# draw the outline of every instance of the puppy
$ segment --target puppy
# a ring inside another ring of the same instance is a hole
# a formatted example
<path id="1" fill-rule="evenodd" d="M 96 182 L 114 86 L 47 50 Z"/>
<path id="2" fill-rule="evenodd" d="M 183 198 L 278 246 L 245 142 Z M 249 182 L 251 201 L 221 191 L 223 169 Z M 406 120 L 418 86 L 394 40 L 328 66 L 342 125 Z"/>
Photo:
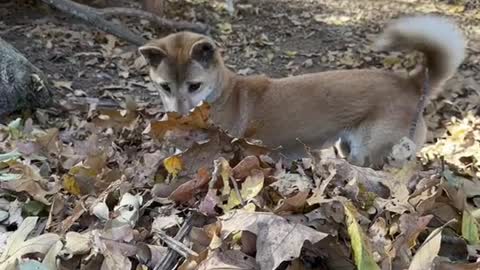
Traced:
<path id="1" fill-rule="evenodd" d="M 394 144 L 407 135 L 415 117 L 425 78 L 425 69 L 428 69 L 429 98 L 434 97 L 441 89 L 444 82 L 451 77 L 464 59 L 465 43 L 463 35 L 456 25 L 444 18 L 431 16 L 401 18 L 388 25 L 375 44 L 380 50 L 416 50 L 425 54 L 425 64 L 408 76 L 386 71 L 365 69 L 332 71 L 275 79 L 263 75 L 251 76 L 240 76 L 226 68 L 219 51 L 212 40 L 205 36 L 188 32 L 175 33 L 160 39 L 151 41 L 138 49 L 149 65 L 151 81 L 158 86 L 165 109 L 186 114 L 203 100 L 211 104 L 211 119 L 219 126 L 234 136 L 258 139 L 269 147 L 280 147 L 280 152 L 288 158 L 295 159 L 305 155 L 304 144 L 316 149 L 329 146 L 340 138 L 342 149 L 347 151 L 347 159 L 354 165 L 382 167 Z M 414 141 L 419 148 L 426 141 L 426 126 L 422 116 L 418 121 Z"/>

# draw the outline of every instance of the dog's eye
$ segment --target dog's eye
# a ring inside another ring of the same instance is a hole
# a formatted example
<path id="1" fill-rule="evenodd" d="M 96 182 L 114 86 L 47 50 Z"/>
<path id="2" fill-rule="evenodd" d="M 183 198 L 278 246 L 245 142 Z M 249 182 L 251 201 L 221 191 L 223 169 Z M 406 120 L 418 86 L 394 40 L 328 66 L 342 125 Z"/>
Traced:
<path id="1" fill-rule="evenodd" d="M 201 84 L 202 83 L 190 83 L 189 85 L 189 89 L 188 89 L 190 93 L 192 93 L 196 91 L 200 88 Z"/>
<path id="2" fill-rule="evenodd" d="M 171 89 L 168 83 L 161 83 L 160 86 L 163 90 L 169 93 L 171 93 Z"/>

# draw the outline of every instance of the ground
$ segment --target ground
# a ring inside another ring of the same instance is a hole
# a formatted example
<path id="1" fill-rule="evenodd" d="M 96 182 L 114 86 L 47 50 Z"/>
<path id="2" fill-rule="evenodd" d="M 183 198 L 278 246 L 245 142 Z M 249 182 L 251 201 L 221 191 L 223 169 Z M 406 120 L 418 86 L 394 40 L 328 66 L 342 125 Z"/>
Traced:
<path id="1" fill-rule="evenodd" d="M 467 59 L 460 69 L 460 78 L 467 77 L 467 88 L 456 81 L 449 87 L 444 95 L 446 102 L 440 101 L 429 110 L 447 120 L 452 116 L 460 116 L 469 109 L 478 109 L 479 76 L 478 7 L 471 1 L 449 4 L 445 1 L 262 1 L 255 2 L 241 1 L 237 4 L 237 14 L 232 18 L 222 8 L 223 1 L 170 1 L 165 12 L 168 17 L 205 22 L 214 27 L 213 35 L 225 50 L 224 54 L 229 67 L 242 74 L 264 73 L 274 77 L 286 76 L 335 69 L 370 68 L 410 69 L 417 62 L 388 53 L 374 53 L 370 47 L 375 36 L 388 20 L 404 14 L 431 13 L 445 14 L 455 19 L 465 30 L 470 41 Z M 3 14 L 0 29 L 3 38 L 10 42 L 55 81 L 61 81 L 58 85 L 69 86 L 70 93 L 60 90 L 64 94 L 71 94 L 75 89 L 77 95 L 85 94 L 90 97 L 131 95 L 155 106 L 161 105 L 154 89 L 145 80 L 145 68 L 140 69 L 134 62 L 138 58 L 135 48 L 113 38 L 107 39 L 105 35 L 61 14 L 45 8 L 18 4 L 3 4 L 9 7 L 1 10 Z M 148 38 L 160 37 L 167 33 L 143 21 L 130 20 L 129 24 L 133 30 Z M 443 124 L 430 123 L 431 128 L 438 130 Z M 458 97 L 468 101 L 452 106 Z"/>
<path id="2" fill-rule="evenodd" d="M 390 231 L 397 224 L 405 237 L 414 244 L 417 236 L 429 223 L 431 228 L 439 228 L 452 218 L 463 219 L 463 226 L 477 223 L 464 218 L 479 217 L 476 208 L 478 203 L 475 199 L 480 195 L 478 184 L 480 162 L 477 153 L 480 137 L 478 133 L 480 109 L 480 7 L 477 1 L 461 0 L 456 1 L 368 0 L 357 1 L 341 0 L 287 0 L 237 1 L 233 17 L 226 12 L 223 1 L 201 0 L 172 0 L 167 2 L 164 14 L 168 18 L 203 22 L 213 27 L 212 35 L 222 49 L 228 67 L 243 75 L 262 73 L 275 77 L 281 77 L 327 70 L 361 68 L 379 68 L 403 72 L 410 70 L 420 61 L 418 55 L 395 52 L 374 52 L 371 48 L 372 41 L 389 20 L 407 14 L 440 14 L 450 17 L 458 23 L 468 39 L 467 56 L 458 73 L 449 81 L 440 97 L 431 102 L 426 109 L 426 117 L 429 130 L 428 145 L 422 152 L 420 177 L 435 179 L 439 175 L 450 181 L 464 182 L 470 189 L 465 196 L 475 208 L 461 207 L 450 208 L 431 199 L 436 196 L 440 198 L 440 192 L 433 192 L 422 199 L 433 205 L 417 204 L 414 211 L 401 203 L 382 201 L 387 213 L 401 213 L 398 224 L 387 219 Z M 153 177 L 157 180 L 156 170 L 148 167 L 158 163 L 153 146 L 139 139 L 140 131 L 117 135 L 114 144 L 108 146 L 111 152 L 105 151 L 105 160 L 96 156 L 92 164 L 90 152 L 92 147 L 104 144 L 93 139 L 84 140 L 90 134 L 82 129 L 91 123 L 82 121 L 87 117 L 94 122 L 95 115 L 85 107 L 77 106 L 89 98 L 101 98 L 104 106 L 110 100 L 128 104 L 131 97 L 139 107 L 146 108 L 142 115 L 155 114 L 161 109 L 161 103 L 155 88 L 150 84 L 145 65 L 135 47 L 110 35 L 107 35 L 34 1 L 19 1 L 15 2 L 0 3 L 0 36 L 14 46 L 47 75 L 55 85 L 55 99 L 72 109 L 71 115 L 62 114 L 55 108 L 43 109 L 33 117 L 44 130 L 55 127 L 59 128 L 61 141 L 65 144 L 72 143 L 71 153 L 61 155 L 57 162 L 49 161 L 50 170 L 56 175 L 54 180 L 63 179 L 64 190 L 77 195 L 83 194 L 83 190 L 87 189 L 97 194 L 99 198 L 109 193 L 105 186 L 111 187 L 112 183 L 95 186 L 95 192 L 84 186 L 76 179 L 79 191 L 65 183 L 71 183 L 65 175 L 77 175 L 74 164 L 86 156 L 85 163 L 92 165 L 95 161 L 112 169 L 107 178 L 111 178 L 120 173 L 139 180 L 133 184 L 137 191 L 147 188 L 146 183 L 134 174 L 138 174 L 146 178 Z M 49 230 L 55 232 L 78 231 L 87 227 L 91 219 L 75 217 L 80 208 L 72 197 L 65 195 L 63 201 L 67 213 L 52 218 L 59 223 Z M 345 213 L 347 219 L 346 226 L 339 230 L 328 222 L 315 228 L 335 228 L 333 236 L 344 239 L 347 232 L 349 236 L 360 234 L 355 222 L 365 225 L 360 215 L 356 215 L 350 206 L 346 206 L 339 219 L 332 204 L 325 212 L 307 215 L 332 217 L 341 225 Z M 392 236 L 391 241 L 382 232 L 386 225 L 377 224 L 379 219 L 369 224 L 368 235 L 377 263 L 386 256 L 381 251 L 387 242 L 400 250 L 407 244 Z M 306 163 L 297 166 L 306 169 L 306 173 L 297 168 L 299 175 L 316 180 L 315 174 L 351 176 L 351 168 L 337 160 L 334 165 L 324 163 L 319 173 Z M 170 32 L 138 18 L 121 18 L 131 30 L 149 39 L 160 37 Z M 261 160 L 264 176 L 249 172 L 247 178 L 240 189 L 248 194 L 258 181 L 271 181 L 264 165 L 269 162 Z M 292 212 L 292 205 L 305 204 L 309 193 L 298 192 L 294 197 L 285 196 L 291 205 L 279 204 L 282 211 Z M 445 253 L 443 244 L 442 250 L 435 252 L 454 261 L 472 261 L 474 256 L 470 248 L 468 256 Z M 455 236 L 459 234 L 469 242 L 468 248 L 475 247 L 478 232 L 469 234 L 457 226 Z M 173 201 L 190 202 L 193 196 L 177 190 L 169 196 Z M 330 257 L 329 267 L 336 256 L 352 264 L 353 258 L 334 252 L 327 252 L 321 256 Z M 13 140 L 1 135 L 0 152 L 13 149 Z M 276 256 L 275 252 L 266 255 L 257 250 L 257 263 L 263 266 L 274 263 L 261 257 Z M 176 158 L 163 165 L 169 176 L 176 171 Z M 258 216 L 259 220 L 272 220 L 280 228 L 288 230 L 288 225 L 272 217 Z M 327 199 L 318 194 L 307 199 L 311 202 L 325 205 Z M 450 198 L 460 196 L 436 182 L 429 184 L 430 188 L 443 187 Z M 207 209 L 213 195 L 209 192 L 203 199 L 199 209 Z M 131 1 L 115 1 L 114 5 L 139 7 L 138 3 Z M 135 237 L 149 243 L 155 242 L 140 231 Z M 222 206 L 225 214 L 231 205 L 240 205 L 232 202 L 234 195 Z M 47 205 L 47 192 L 33 198 Z M 304 234 L 315 239 L 325 237 L 305 229 Z M 355 207 L 359 208 L 359 204 L 368 205 L 369 196 L 356 201 Z M 394 186 L 388 186 L 397 201 L 405 194 L 396 193 Z M 385 179 L 385 174 L 368 172 L 368 176 Z M 291 241 L 302 246 L 304 239 L 299 235 Z M 403 231 L 407 223 L 415 223 L 415 228 L 407 232 Z M 430 208 L 434 206 L 449 208 L 441 213 Z M 96 207 L 91 217 L 100 217 L 102 212 Z M 345 187 L 347 194 L 359 192 L 365 187 L 357 187 L 356 192 Z M 205 229 L 201 237 L 210 237 L 213 232 Z M 433 240 L 411 250 L 418 251 L 423 247 L 431 248 L 428 244 Z M 426 177 L 426 171 L 441 169 L 442 173 L 435 172 Z M 151 155 L 152 163 L 145 158 L 142 151 Z M 223 226 L 234 230 L 236 225 L 224 223 Z M 10 190 L 21 191 L 30 190 L 1 186 Z M 73 220 L 67 227 L 61 218 Z M 199 169 L 196 182 L 204 178 Z M 23 143 L 23 153 L 31 146 Z M 232 158 L 229 163 L 233 167 L 235 177 L 235 165 Z M 416 194 L 409 185 L 411 198 Z M 277 203 L 278 197 L 266 196 Z M 0 159 L 0 168 L 8 168 Z M 236 172 L 241 175 L 244 168 L 239 168 Z M 423 243 L 427 235 L 423 235 L 419 242 Z M 26 200 L 14 200 L 22 205 Z M 353 247 L 356 259 L 359 251 Z M 103 135 L 112 135 L 107 129 Z M 168 228 L 163 223 L 157 227 Z M 226 258 L 216 258 L 225 263 Z M 449 151 L 453 144 L 457 149 Z M 379 230 L 379 238 L 373 230 Z M 421 218 L 428 219 L 424 225 Z M 16 224 L 8 230 L 14 231 Z M 332 173 L 330 165 L 336 168 Z M 172 216 L 181 215 L 176 211 Z M 111 211 L 112 203 L 107 203 Z M 404 216 L 405 210 L 411 214 Z M 139 174 L 137 168 L 144 170 Z M 253 161 L 246 159 L 245 164 Z M 47 137 L 53 134 L 47 131 Z M 291 256 L 296 259 L 298 253 Z M 167 192 L 160 188 L 160 193 Z M 263 193 L 270 192 L 264 188 Z M 365 206 L 365 211 L 371 210 Z M 242 249 L 246 254 L 252 254 Z M 444 156 L 438 158 L 439 153 Z"/>

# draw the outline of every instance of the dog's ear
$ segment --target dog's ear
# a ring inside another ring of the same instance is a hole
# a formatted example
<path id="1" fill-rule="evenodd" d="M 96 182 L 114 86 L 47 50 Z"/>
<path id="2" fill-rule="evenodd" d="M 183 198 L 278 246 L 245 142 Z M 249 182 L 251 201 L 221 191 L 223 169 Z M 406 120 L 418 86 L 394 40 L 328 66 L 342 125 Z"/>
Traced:
<path id="1" fill-rule="evenodd" d="M 150 45 L 141 46 L 138 50 L 140 54 L 144 57 L 146 61 L 150 66 L 154 67 L 158 66 L 161 62 L 166 56 L 167 55 L 164 50 L 158 47 Z"/>
<path id="2" fill-rule="evenodd" d="M 206 68 L 208 68 L 210 65 L 214 60 L 214 59 L 216 48 L 216 47 L 214 43 L 208 40 L 200 40 L 193 44 L 190 53 L 191 59 L 192 59 L 196 61 Z"/>

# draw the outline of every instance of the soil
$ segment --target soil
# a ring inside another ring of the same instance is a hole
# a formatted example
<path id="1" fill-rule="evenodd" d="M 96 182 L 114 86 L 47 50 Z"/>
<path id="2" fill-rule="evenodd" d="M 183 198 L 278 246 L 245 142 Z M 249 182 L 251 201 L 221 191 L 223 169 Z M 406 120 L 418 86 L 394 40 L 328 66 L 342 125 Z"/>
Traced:
<path id="1" fill-rule="evenodd" d="M 385 68 L 399 70 L 410 70 L 416 62 L 402 54 L 373 52 L 370 47 L 373 38 L 389 20 L 404 14 L 433 13 L 446 15 L 456 20 L 464 30 L 469 40 L 468 55 L 457 76 L 447 87 L 444 95 L 430 105 L 428 109 L 430 128 L 442 130 L 443 123 L 453 116 L 460 117 L 472 109 L 478 114 L 480 72 L 479 59 L 480 46 L 479 11 L 474 1 L 412 1 L 406 0 L 386 1 L 380 0 L 350 1 L 346 0 L 334 1 L 323 0 L 311 1 L 292 0 L 236 1 L 236 13 L 231 17 L 223 8 L 224 1 L 191 0 L 187 1 L 174 0 L 166 2 L 165 16 L 170 18 L 205 22 L 214 28 L 212 35 L 223 49 L 226 62 L 229 67 L 242 74 L 264 73 L 274 77 L 280 77 L 336 69 L 367 68 Z M 47 74 L 56 84 L 60 98 L 72 96 L 105 97 L 121 100 L 128 94 L 152 107 L 161 106 L 157 93 L 149 83 L 145 68 L 138 65 L 139 57 L 135 46 L 129 45 L 35 1 L 4 2 L 0 11 L 0 36 L 20 50 L 33 63 Z M 134 18 L 121 18 L 131 30 L 142 35 L 148 39 L 160 37 L 169 33 L 145 21 Z M 115 1 L 115 6 L 130 6 L 140 8 L 141 4 L 133 1 Z M 395 61 L 386 61 L 393 56 Z"/>

